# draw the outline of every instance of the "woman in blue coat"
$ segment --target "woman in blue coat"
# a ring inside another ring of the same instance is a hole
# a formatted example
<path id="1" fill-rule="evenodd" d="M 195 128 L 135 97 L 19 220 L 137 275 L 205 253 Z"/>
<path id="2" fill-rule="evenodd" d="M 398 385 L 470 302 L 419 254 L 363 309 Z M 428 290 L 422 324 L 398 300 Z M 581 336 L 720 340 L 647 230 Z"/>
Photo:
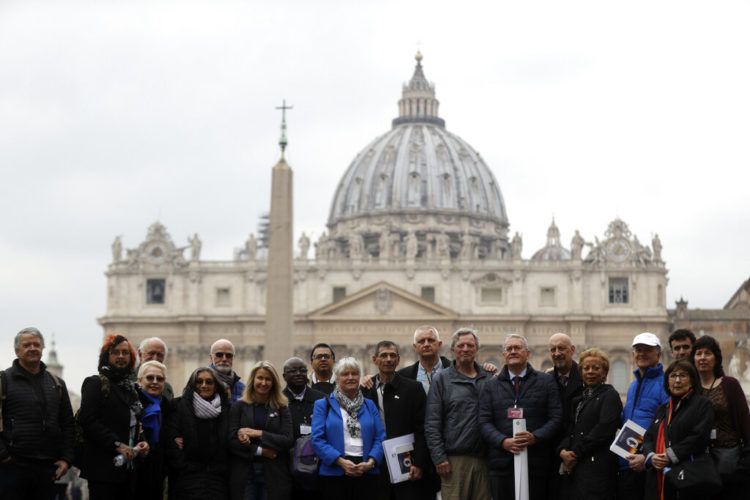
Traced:
<path id="1" fill-rule="evenodd" d="M 376 476 L 379 472 L 379 466 L 383 458 L 382 441 L 386 438 L 378 407 L 370 400 L 364 398 L 360 388 L 361 364 L 350 356 L 337 361 L 333 371 L 336 378 L 336 386 L 332 394 L 327 398 L 316 401 L 313 414 L 312 439 L 314 450 L 321 460 L 319 473 L 323 495 L 326 500 L 362 500 L 373 499 L 378 485 Z"/>

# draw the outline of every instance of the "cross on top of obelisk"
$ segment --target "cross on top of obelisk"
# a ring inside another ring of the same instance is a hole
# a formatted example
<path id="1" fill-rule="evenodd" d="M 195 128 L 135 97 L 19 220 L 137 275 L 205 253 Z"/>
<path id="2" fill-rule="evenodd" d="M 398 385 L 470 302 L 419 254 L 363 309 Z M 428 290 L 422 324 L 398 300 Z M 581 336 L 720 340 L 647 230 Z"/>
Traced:
<path id="1" fill-rule="evenodd" d="M 293 106 L 287 106 L 285 100 L 282 101 L 282 106 L 275 108 L 282 111 L 281 136 L 279 142 L 282 158 L 284 157 L 285 150 L 288 143 L 286 135 L 286 110 L 290 110 L 293 109 Z"/>

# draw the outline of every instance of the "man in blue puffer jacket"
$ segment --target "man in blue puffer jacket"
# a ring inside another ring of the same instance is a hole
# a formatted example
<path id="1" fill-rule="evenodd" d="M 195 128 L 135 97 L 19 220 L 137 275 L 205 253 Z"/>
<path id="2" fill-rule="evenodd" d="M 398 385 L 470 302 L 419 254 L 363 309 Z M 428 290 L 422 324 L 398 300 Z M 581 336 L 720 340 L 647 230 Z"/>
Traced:
<path id="1" fill-rule="evenodd" d="M 661 355 L 661 344 L 659 338 L 653 333 L 645 332 L 636 336 L 632 343 L 632 350 L 634 362 L 637 368 L 634 372 L 635 377 L 628 389 L 627 398 L 622 415 L 622 423 L 630 419 L 645 429 L 649 427 L 659 406 L 668 402 L 668 396 L 664 389 L 664 376 L 663 365 L 659 362 Z M 620 459 L 620 468 L 618 476 L 618 500 L 642 500 L 644 496 L 645 478 L 643 455 L 635 455 L 629 460 Z"/>

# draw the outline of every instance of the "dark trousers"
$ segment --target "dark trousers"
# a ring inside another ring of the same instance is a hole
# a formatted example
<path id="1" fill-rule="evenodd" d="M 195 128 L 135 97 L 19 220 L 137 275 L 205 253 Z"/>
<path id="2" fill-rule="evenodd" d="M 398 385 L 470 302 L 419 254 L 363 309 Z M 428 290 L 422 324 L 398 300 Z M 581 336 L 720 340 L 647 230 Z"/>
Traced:
<path id="1" fill-rule="evenodd" d="M 129 483 L 114 483 L 95 481 L 88 481 L 89 500 L 132 500 L 134 497 L 132 488 Z"/>
<path id="2" fill-rule="evenodd" d="M 377 477 L 378 489 L 377 500 L 435 500 L 435 493 L 429 494 L 423 480 L 413 481 L 407 481 L 395 484 L 391 483 L 387 465 L 383 464 L 381 468 L 381 474 Z"/>
<path id="3" fill-rule="evenodd" d="M 25 461 L 20 463 L 0 464 L 0 499 L 5 500 L 50 500 L 54 498 L 56 490 L 53 478 L 56 468 L 55 464 L 45 461 Z"/>
<path id="4" fill-rule="evenodd" d="M 515 475 L 498 475 L 490 473 L 489 477 L 491 493 L 493 500 L 513 500 L 515 497 Z M 529 474 L 529 500 L 547 500 L 548 475 L 543 472 L 547 472 L 546 468 L 542 468 L 543 474 L 534 475 L 530 469 Z"/>
<path id="5" fill-rule="evenodd" d="M 646 472 L 636 472 L 629 470 L 621 470 L 618 472 L 617 493 L 617 500 L 643 500 L 645 492 Z"/>
<path id="6" fill-rule="evenodd" d="M 382 500 L 378 495 L 378 480 L 376 476 L 364 475 L 359 477 L 337 476 L 320 476 L 323 496 L 326 500 Z"/>

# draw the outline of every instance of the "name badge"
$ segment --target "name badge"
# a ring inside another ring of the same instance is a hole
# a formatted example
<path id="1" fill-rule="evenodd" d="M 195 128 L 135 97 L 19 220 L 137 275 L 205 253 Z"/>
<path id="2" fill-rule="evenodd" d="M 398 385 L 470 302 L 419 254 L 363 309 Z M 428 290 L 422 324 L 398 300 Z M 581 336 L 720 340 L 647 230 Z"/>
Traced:
<path id="1" fill-rule="evenodd" d="M 523 408 L 511 407 L 507 409 L 507 418 L 512 419 L 520 419 L 524 418 L 523 413 Z"/>
<path id="2" fill-rule="evenodd" d="M 716 440 L 717 436 L 717 431 L 715 428 L 711 430 L 710 437 L 711 440 Z"/>
<path id="3" fill-rule="evenodd" d="M 311 426 L 303 424 L 301 424 L 300 427 L 300 435 L 307 435 L 311 434 L 312 429 Z"/>

